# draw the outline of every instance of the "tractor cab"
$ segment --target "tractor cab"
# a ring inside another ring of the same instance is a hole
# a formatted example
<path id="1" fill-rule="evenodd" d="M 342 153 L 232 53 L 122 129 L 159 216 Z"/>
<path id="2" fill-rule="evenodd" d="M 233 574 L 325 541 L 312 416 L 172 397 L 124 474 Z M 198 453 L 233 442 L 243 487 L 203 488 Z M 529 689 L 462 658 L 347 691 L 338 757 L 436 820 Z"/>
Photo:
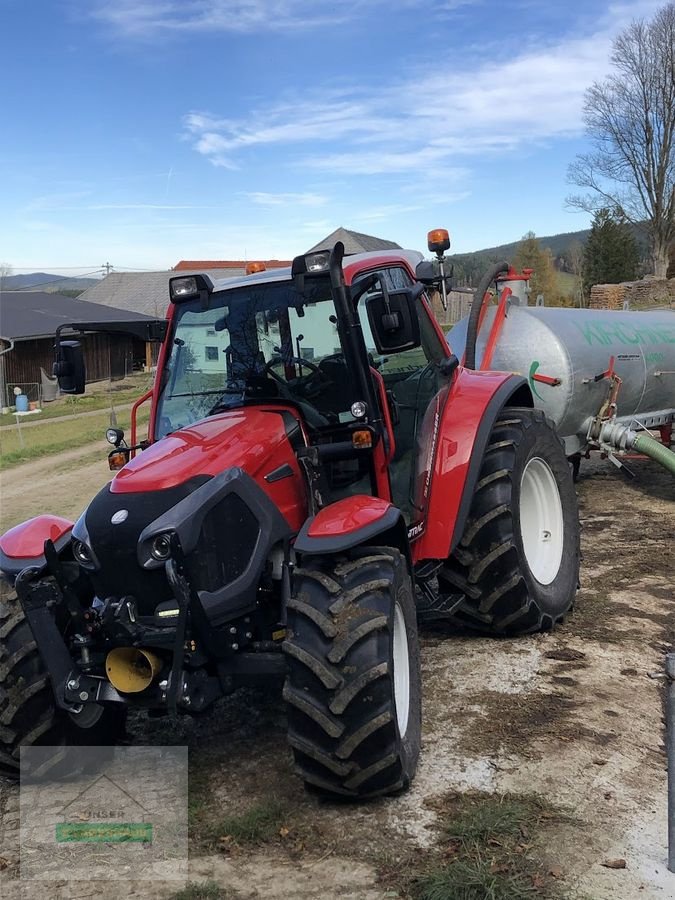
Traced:
<path id="1" fill-rule="evenodd" d="M 172 323 L 159 381 L 154 419 L 154 440 L 159 440 L 204 418 L 250 407 L 287 409 L 300 419 L 304 440 L 314 459 L 321 505 L 354 494 L 369 494 L 390 500 L 403 511 L 408 525 L 421 516 L 422 506 L 414 491 L 417 437 L 432 399 L 446 386 L 453 370 L 452 357 L 422 298 L 422 286 L 414 280 L 413 260 L 379 260 L 379 266 L 357 257 L 349 261 L 350 285 L 345 282 L 341 247 L 296 258 L 291 269 L 253 275 L 218 290 L 203 276 L 171 279 Z"/>

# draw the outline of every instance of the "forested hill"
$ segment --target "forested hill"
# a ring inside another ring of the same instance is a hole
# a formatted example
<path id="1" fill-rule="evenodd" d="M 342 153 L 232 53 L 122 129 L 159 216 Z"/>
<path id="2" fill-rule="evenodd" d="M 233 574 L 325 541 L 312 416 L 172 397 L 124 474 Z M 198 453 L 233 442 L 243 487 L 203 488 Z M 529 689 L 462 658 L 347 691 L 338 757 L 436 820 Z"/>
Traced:
<path id="1" fill-rule="evenodd" d="M 462 254 L 454 254 L 449 257 L 455 267 L 455 284 L 460 285 L 476 286 L 482 275 L 491 263 L 503 260 L 511 261 L 517 252 L 519 240 L 510 243 Z M 550 250 L 556 269 L 563 272 L 571 271 L 568 260 L 569 247 L 576 242 L 585 244 L 591 229 L 545 236 L 536 236 L 542 248 Z M 647 241 L 644 231 L 636 226 L 632 226 L 641 254 L 646 256 L 648 249 Z"/>

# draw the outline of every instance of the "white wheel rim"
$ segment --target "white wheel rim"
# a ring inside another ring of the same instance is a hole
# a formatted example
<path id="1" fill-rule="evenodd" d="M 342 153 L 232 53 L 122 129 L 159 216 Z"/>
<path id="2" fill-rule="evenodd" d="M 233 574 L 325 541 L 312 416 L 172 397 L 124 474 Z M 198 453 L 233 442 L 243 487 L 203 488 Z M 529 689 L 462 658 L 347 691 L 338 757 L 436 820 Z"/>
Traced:
<path id="1" fill-rule="evenodd" d="M 407 730 L 410 702 L 410 685 L 409 654 L 406 624 L 401 606 L 397 602 L 395 606 L 393 628 L 393 667 L 394 697 L 399 734 L 403 737 Z"/>
<path id="2" fill-rule="evenodd" d="M 552 583 L 559 571 L 562 559 L 564 537 L 562 504 L 557 483 L 549 465 L 542 458 L 534 457 L 527 464 L 523 472 L 520 489 L 520 528 L 524 552 L 529 568 L 537 581 L 545 585 Z"/>

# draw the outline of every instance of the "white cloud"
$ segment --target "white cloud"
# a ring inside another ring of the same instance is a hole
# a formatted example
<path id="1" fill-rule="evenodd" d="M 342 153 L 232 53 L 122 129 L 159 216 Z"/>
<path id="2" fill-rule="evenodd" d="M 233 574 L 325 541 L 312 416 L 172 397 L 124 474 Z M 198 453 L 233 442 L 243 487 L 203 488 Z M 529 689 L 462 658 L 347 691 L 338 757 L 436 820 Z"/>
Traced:
<path id="1" fill-rule="evenodd" d="M 442 170 L 446 180 L 461 180 L 472 157 L 513 151 L 558 138 L 574 137 L 583 131 L 582 113 L 584 92 L 592 82 L 606 74 L 612 37 L 633 17 L 652 10 L 655 0 L 645 0 L 630 5 L 615 4 L 607 8 L 594 30 L 586 27 L 583 34 L 523 47 L 514 46 L 497 58 L 492 54 L 462 60 L 460 65 L 455 56 L 409 70 L 386 87 L 329 89 L 319 86 L 291 99 L 284 98 L 254 110 L 246 119 L 221 118 L 203 110 L 189 113 L 184 120 L 186 135 L 196 150 L 217 165 L 244 166 L 250 149 L 273 147 L 299 167 L 334 173 L 401 176 L 424 170 Z"/>
<path id="2" fill-rule="evenodd" d="M 263 192 L 242 192 L 242 196 L 254 203 L 258 205 L 269 207 L 294 205 L 308 207 L 317 207 L 324 206 L 328 201 L 327 197 L 320 194 L 309 192 L 300 193 L 288 192 L 277 193 Z"/>
<path id="3" fill-rule="evenodd" d="M 229 32 L 240 33 L 296 29 L 311 30 L 348 21 L 363 12 L 363 0 L 343 0 L 342 4 L 330 0 L 143 0 L 95 0 L 90 15 L 128 37 L 154 38 L 161 34 L 174 33 Z M 401 6 L 418 6 L 423 0 L 397 0 Z M 369 0 L 370 10 L 374 5 L 384 4 L 385 0 Z M 455 5 L 462 5 L 472 0 L 456 0 Z"/>

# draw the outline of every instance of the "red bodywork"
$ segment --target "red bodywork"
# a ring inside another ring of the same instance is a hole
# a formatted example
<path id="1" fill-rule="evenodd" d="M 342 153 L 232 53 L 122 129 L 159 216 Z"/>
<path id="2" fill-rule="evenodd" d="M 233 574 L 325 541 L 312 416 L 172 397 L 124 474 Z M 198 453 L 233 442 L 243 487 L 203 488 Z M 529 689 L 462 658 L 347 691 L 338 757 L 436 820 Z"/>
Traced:
<path id="1" fill-rule="evenodd" d="M 304 484 L 295 454 L 288 438 L 281 413 L 289 412 L 300 422 L 297 413 L 289 407 L 275 406 L 270 408 L 248 407 L 215 415 L 169 435 L 151 446 L 133 459 L 116 475 L 111 484 L 111 492 L 116 493 L 154 491 L 173 487 L 196 475 L 216 475 L 232 467 L 241 467 L 267 494 L 284 516 L 293 530 L 299 530 L 307 516 Z M 292 475 L 269 482 L 264 477 L 285 464 L 292 470 Z"/>
<path id="2" fill-rule="evenodd" d="M 35 559 L 42 556 L 44 552 L 44 544 L 46 540 L 52 540 L 55 544 L 72 530 L 74 523 L 62 517 L 44 514 L 33 518 L 12 528 L 0 537 L 0 549 L 8 557 L 12 559 Z"/>
<path id="3" fill-rule="evenodd" d="M 391 509 L 392 505 L 389 501 L 376 497 L 365 495 L 354 495 L 340 500 L 320 510 L 312 522 L 307 532 L 309 538 L 322 538 L 348 534 L 358 531 L 378 521 Z"/>
<path id="4" fill-rule="evenodd" d="M 173 485 L 197 473 L 216 474 L 231 465 L 239 465 L 264 488 L 294 529 L 301 528 L 307 513 L 298 464 L 279 419 L 261 409 L 245 409 L 212 417 L 167 437 L 145 451 L 121 470 L 112 483 L 112 491 L 154 490 Z M 450 385 L 431 403 L 421 427 L 420 441 L 428 446 L 428 453 L 419 455 L 417 478 L 427 506 L 421 521 L 410 530 L 412 560 L 447 557 L 465 486 L 468 469 L 481 421 L 495 392 L 511 377 L 508 373 L 476 372 L 459 367 Z M 369 523 L 384 515 L 391 503 L 388 467 L 394 453 L 395 441 L 381 376 L 373 369 L 389 439 L 388 449 L 382 441 L 372 450 L 379 501 L 360 495 L 339 500 L 335 514 L 326 509 L 318 515 L 311 529 L 324 528 L 324 536 L 348 532 L 355 521 L 370 515 Z M 404 267 L 414 281 L 415 272 L 407 256 L 385 252 L 354 260 L 344 259 L 344 275 L 347 286 L 363 274 L 393 266 Z M 170 304 L 168 337 L 160 351 L 154 392 L 159 393 L 160 379 L 170 349 L 171 323 L 175 308 Z M 292 468 L 295 476 L 269 485 L 263 475 L 286 461 Z M 447 341 L 425 298 L 421 303 L 444 347 Z M 149 434 L 155 431 L 156 406 L 153 402 Z"/>
<path id="5" fill-rule="evenodd" d="M 240 467 L 261 487 L 283 515 L 293 531 L 298 532 L 308 517 L 305 480 L 289 440 L 281 411 L 293 415 L 306 439 L 303 424 L 296 409 L 275 404 L 271 406 L 248 407 L 215 415 L 162 438 L 129 462 L 111 482 L 112 493 L 155 491 L 170 488 L 200 474 L 215 475 L 231 467 Z M 454 528 L 466 490 L 470 463 L 476 447 L 481 424 L 488 418 L 488 408 L 496 393 L 511 376 L 507 373 L 475 372 L 458 367 L 449 384 L 430 402 L 419 431 L 420 450 L 416 470 L 417 500 L 424 511 L 409 530 L 410 549 L 413 561 L 446 558 L 450 550 Z M 392 507 L 388 468 L 395 452 L 395 441 L 382 376 L 372 369 L 382 409 L 388 441 L 379 440 L 372 451 L 378 497 L 358 495 L 345 498 L 321 510 L 310 526 L 309 537 L 325 537 L 355 533 L 382 518 Z M 41 554 L 44 538 L 63 534 L 73 525 L 55 517 L 41 516 L 7 533 L 0 545 L 7 555 Z M 345 281 L 349 286 L 357 276 L 392 266 L 405 268 L 414 281 L 415 274 L 409 258 L 389 252 L 344 262 Z M 131 440 L 136 441 L 136 412 L 141 403 L 159 395 L 162 375 L 171 346 L 174 305 L 169 304 L 169 331 L 160 352 L 154 388 L 133 406 Z M 444 347 L 448 347 L 444 335 L 425 298 L 422 305 Z M 150 441 L 155 432 L 157 408 L 153 401 L 149 427 Z M 265 476 L 287 465 L 291 470 L 282 477 L 268 481 Z"/>

